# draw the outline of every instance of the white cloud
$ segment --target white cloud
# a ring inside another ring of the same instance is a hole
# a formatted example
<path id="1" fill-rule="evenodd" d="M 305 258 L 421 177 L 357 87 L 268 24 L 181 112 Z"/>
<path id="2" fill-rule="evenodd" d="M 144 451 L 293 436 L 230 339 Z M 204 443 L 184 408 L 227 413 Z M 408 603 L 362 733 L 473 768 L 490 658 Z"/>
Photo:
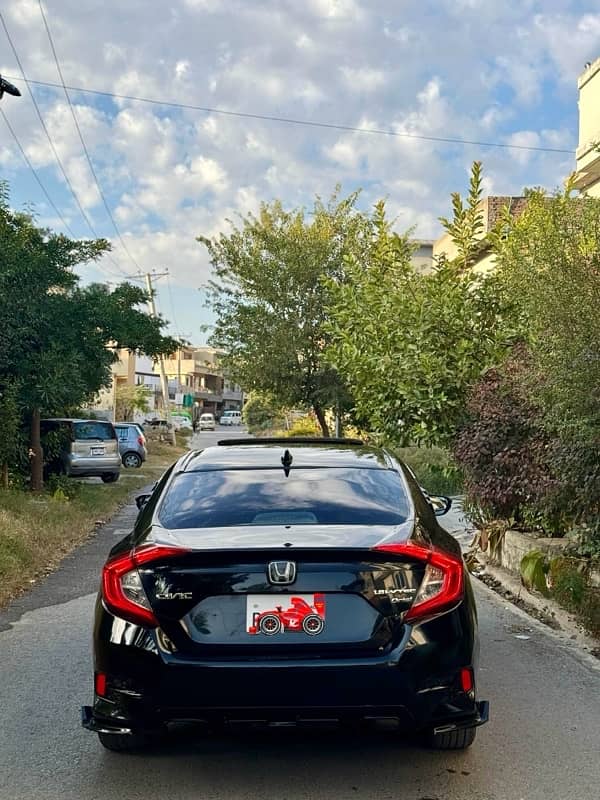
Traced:
<path id="1" fill-rule="evenodd" d="M 439 233 L 437 217 L 448 212 L 450 190 L 465 190 L 471 160 L 483 157 L 487 191 L 518 194 L 524 185 L 556 185 L 574 164 L 569 155 L 465 147 L 421 140 L 418 135 L 568 148 L 576 143 L 576 78 L 585 61 L 597 56 L 600 14 L 572 0 L 527 0 L 506 4 L 460 0 L 440 0 L 428 14 L 421 3 L 386 0 L 262 0 L 174 0 L 163 8 L 160 23 L 142 2 L 123 3 L 110 14 L 77 0 L 57 0 L 45 6 L 68 84 L 242 112 L 390 130 L 411 136 L 381 136 L 283 124 L 73 93 L 77 115 L 105 193 L 134 256 L 144 268 L 169 263 L 176 286 L 195 287 L 208 276 L 209 260 L 194 238 L 201 233 L 213 235 L 226 228 L 226 218 L 258 209 L 261 201 L 280 197 L 287 206 L 310 204 L 315 192 L 327 197 L 338 181 L 346 192 L 364 186 L 360 202 L 365 209 L 384 196 L 400 228 L 417 225 L 415 236 L 428 237 Z M 64 96 L 59 91 L 36 89 L 42 113 L 77 192 L 101 233 L 114 236 L 83 156 Z M 34 166 L 39 167 L 57 204 L 82 236 L 88 233 L 61 177 L 26 93 L 19 102 L 3 104 Z M 6 0 L 8 24 L 31 78 L 56 82 L 56 71 L 35 0 Z M 49 222 L 53 217 L 9 138 L 0 133 L 0 162 L 20 203 L 33 200 Z M 10 53 L 4 49 L 0 65 L 2 74 L 16 74 Z M 115 257 L 131 272 L 121 248 L 115 245 Z"/>
<path id="2" fill-rule="evenodd" d="M 363 92 L 371 92 L 383 86 L 386 81 L 386 75 L 384 71 L 367 67 L 359 68 L 346 66 L 339 68 L 348 86 L 354 91 Z"/>

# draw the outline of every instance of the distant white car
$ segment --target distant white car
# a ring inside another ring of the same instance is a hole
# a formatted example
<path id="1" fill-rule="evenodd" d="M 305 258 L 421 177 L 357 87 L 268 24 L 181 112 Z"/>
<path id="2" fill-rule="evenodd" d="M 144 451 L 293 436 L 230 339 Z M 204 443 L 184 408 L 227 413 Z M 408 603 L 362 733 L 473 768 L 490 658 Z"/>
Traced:
<path id="1" fill-rule="evenodd" d="M 192 425 L 191 421 L 188 416 L 182 415 L 171 415 L 171 420 L 176 430 L 185 429 L 192 429 Z"/>
<path id="2" fill-rule="evenodd" d="M 230 426 L 242 424 L 242 416 L 240 411 L 234 410 L 226 410 L 222 415 L 219 420 L 221 425 L 230 425 Z"/>
<path id="3" fill-rule="evenodd" d="M 199 430 L 210 430 L 214 431 L 216 427 L 215 416 L 211 413 L 203 413 L 199 419 Z"/>

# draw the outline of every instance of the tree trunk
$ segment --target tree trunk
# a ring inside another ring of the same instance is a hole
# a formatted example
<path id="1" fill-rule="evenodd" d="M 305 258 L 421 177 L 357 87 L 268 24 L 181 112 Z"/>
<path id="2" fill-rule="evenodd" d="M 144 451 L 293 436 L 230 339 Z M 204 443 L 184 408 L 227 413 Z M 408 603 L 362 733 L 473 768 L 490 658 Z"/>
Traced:
<path id="1" fill-rule="evenodd" d="M 330 434 L 328 426 L 325 417 L 324 410 L 320 406 L 315 404 L 313 408 L 319 424 L 321 428 L 323 437 L 326 438 L 330 438 Z"/>
<path id="2" fill-rule="evenodd" d="M 1 476 L 2 474 L 1 483 L 3 488 L 7 490 L 9 487 L 9 472 L 8 463 L 3 463 L 1 470 Z"/>
<path id="3" fill-rule="evenodd" d="M 40 437 L 40 408 L 35 408 L 32 412 L 31 422 L 30 443 L 31 479 L 31 491 L 41 491 L 43 487 L 43 454 Z"/>

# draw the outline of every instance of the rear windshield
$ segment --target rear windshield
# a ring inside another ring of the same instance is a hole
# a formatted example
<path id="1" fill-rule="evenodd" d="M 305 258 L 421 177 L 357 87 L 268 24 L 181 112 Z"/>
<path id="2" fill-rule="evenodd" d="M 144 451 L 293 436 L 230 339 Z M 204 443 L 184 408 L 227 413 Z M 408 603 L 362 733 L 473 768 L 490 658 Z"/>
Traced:
<path id="1" fill-rule="evenodd" d="M 86 421 L 82 422 L 77 422 L 73 424 L 73 434 L 75 440 L 102 440 L 115 439 L 116 437 L 112 424 L 98 421 Z"/>
<path id="2" fill-rule="evenodd" d="M 283 469 L 255 470 L 226 470 L 183 473 L 177 475 L 169 488 L 160 508 L 159 518 L 162 525 L 170 529 L 266 525 L 399 525 L 408 517 L 408 501 L 399 475 L 395 471 L 381 469 L 337 468 L 319 469 L 295 468 L 286 477 Z"/>

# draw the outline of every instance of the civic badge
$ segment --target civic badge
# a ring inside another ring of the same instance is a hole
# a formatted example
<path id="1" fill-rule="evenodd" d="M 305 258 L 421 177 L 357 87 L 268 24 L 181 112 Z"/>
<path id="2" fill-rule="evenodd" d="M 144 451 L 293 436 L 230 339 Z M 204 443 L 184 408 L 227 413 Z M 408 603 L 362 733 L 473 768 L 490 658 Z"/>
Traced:
<path id="1" fill-rule="evenodd" d="M 278 585 L 292 584 L 296 578 L 296 563 L 289 561 L 273 561 L 268 563 L 267 571 L 269 582 Z"/>

